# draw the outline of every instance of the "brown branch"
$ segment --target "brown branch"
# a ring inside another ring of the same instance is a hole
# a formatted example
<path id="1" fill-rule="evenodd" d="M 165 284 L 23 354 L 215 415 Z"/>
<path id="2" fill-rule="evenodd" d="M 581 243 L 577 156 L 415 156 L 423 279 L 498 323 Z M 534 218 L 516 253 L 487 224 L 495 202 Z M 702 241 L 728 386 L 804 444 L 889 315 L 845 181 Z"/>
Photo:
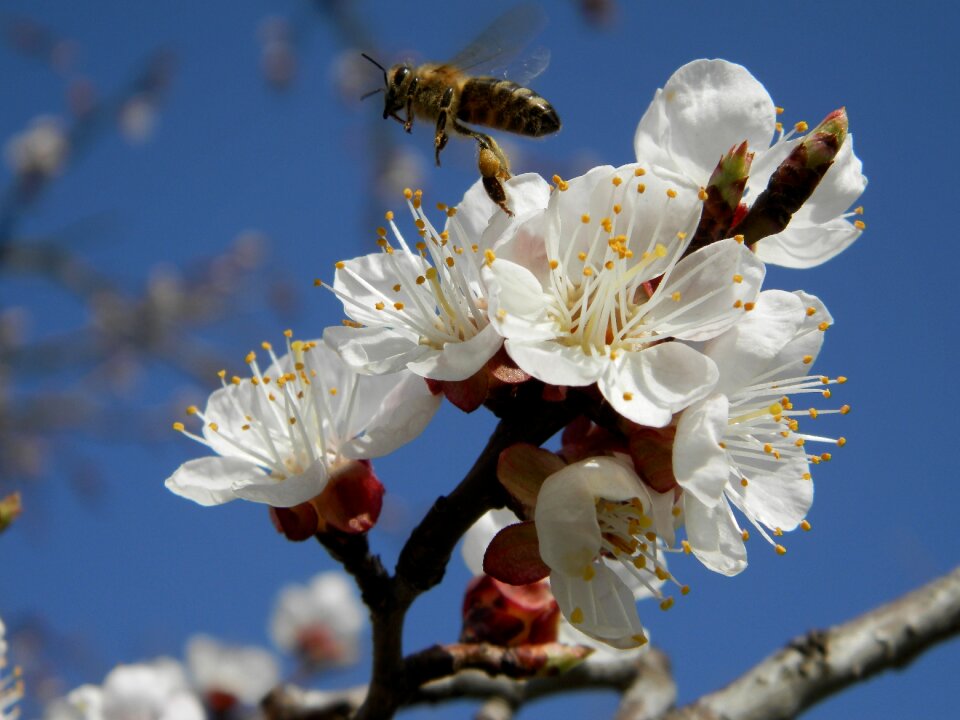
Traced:
<path id="1" fill-rule="evenodd" d="M 647 703 L 652 707 L 657 705 L 657 713 L 666 709 L 661 703 L 665 697 L 667 705 L 673 702 L 675 690 L 669 675 L 669 662 L 660 650 L 652 649 L 639 658 L 597 663 L 587 661 L 561 675 L 527 680 L 517 680 L 501 676 L 491 677 L 477 670 L 468 670 L 426 685 L 411 697 L 407 705 L 437 704 L 457 699 L 499 699 L 500 703 L 514 709 L 539 698 L 586 689 L 608 689 L 629 694 L 631 688 L 658 688 L 652 692 L 660 698 Z M 365 688 L 359 687 L 337 692 L 306 691 L 289 685 L 277 688 L 267 697 L 262 706 L 268 720 L 338 720 L 351 717 L 365 694 Z"/>
<path id="2" fill-rule="evenodd" d="M 936 644 L 960 633 L 960 566 L 947 575 L 888 604 L 868 612 L 844 624 L 822 631 L 814 631 L 793 641 L 785 648 L 763 661 L 724 689 L 706 696 L 692 704 L 667 714 L 662 720 L 784 720 L 795 717 L 822 700 L 884 671 L 903 668 Z M 629 715 L 617 720 L 637 720 L 643 716 Z"/>

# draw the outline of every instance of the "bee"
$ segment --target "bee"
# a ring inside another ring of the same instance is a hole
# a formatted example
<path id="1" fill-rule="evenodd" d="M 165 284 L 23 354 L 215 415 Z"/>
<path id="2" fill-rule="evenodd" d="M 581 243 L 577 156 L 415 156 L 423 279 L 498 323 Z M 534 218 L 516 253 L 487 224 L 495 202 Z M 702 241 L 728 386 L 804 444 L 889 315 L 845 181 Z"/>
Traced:
<path id="1" fill-rule="evenodd" d="M 542 9 L 536 4 L 522 4 L 500 16 L 463 50 L 448 62 L 413 65 L 399 62 L 388 70 L 365 52 L 361 55 L 383 71 L 385 86 L 367 94 L 385 93 L 383 119 L 392 118 L 401 123 L 407 132 L 411 132 L 415 116 L 435 123 L 434 147 L 436 164 L 440 166 L 440 155 L 452 133 L 473 138 L 478 144 L 478 167 L 486 193 L 506 214 L 511 215 L 503 182 L 511 177 L 509 159 L 492 137 L 468 126 L 477 125 L 537 138 L 556 132 L 561 125 L 557 112 L 548 101 L 523 84 L 540 74 L 549 64 L 549 51 L 542 48 L 520 58 L 519 52 L 543 23 Z M 512 80 L 505 79 L 503 70 L 509 65 L 518 69 Z M 406 118 L 397 114 L 405 110 Z"/>

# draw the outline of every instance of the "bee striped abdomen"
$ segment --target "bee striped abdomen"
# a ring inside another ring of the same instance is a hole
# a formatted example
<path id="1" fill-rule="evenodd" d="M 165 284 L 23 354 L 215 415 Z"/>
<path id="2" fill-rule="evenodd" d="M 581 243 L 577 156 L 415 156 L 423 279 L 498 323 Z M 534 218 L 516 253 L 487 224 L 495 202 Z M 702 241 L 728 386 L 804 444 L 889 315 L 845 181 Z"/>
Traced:
<path id="1" fill-rule="evenodd" d="M 490 77 L 486 78 L 471 78 L 462 85 L 457 110 L 457 118 L 466 123 L 484 126 L 529 136 L 537 137 L 555 132 L 560 128 L 560 119 L 551 104 L 531 90 L 510 81 Z"/>

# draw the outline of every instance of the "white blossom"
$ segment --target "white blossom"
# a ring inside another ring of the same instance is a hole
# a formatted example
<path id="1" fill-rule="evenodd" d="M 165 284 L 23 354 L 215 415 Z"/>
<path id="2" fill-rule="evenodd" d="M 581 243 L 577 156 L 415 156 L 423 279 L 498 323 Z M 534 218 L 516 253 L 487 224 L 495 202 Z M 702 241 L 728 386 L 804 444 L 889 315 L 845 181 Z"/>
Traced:
<path id="1" fill-rule="evenodd" d="M 705 344 L 703 352 L 715 361 L 721 374 L 714 394 L 686 410 L 679 418 L 673 452 L 674 474 L 683 491 L 682 500 L 688 547 L 710 569 L 732 576 L 747 566 L 744 540 L 750 534 L 740 528 L 731 508 L 738 509 L 781 554 L 786 549 L 769 536 L 766 527 L 777 536 L 800 525 L 810 528 L 805 518 L 813 499 L 813 485 L 809 465 L 831 459 L 830 453 L 812 454 L 807 443 L 820 442 L 841 445 L 845 442 L 800 431 L 800 420 L 849 410 L 848 406 L 835 410 L 798 407 L 804 395 L 831 397 L 829 385 L 846 380 L 809 374 L 809 367 L 821 349 L 824 333 L 833 321 L 826 308 L 815 296 L 774 290 L 762 292 L 754 310 L 727 333 Z"/>
<path id="2" fill-rule="evenodd" d="M 359 636 L 365 625 L 366 614 L 353 586 L 341 572 L 332 571 L 316 575 L 306 586 L 296 584 L 286 586 L 278 596 L 270 626 L 270 634 L 276 646 L 283 650 L 295 653 L 308 663 L 316 665 L 349 665 L 357 661 L 359 653 Z"/>
<path id="3" fill-rule="evenodd" d="M 228 703 L 232 699 L 248 705 L 256 705 L 280 680 L 279 668 L 276 659 L 268 650 L 254 646 L 227 646 L 206 635 L 196 635 L 189 640 L 186 650 L 186 663 L 194 686 L 201 695 L 210 701 L 218 698 Z"/>
<path id="4" fill-rule="evenodd" d="M 619 168 L 599 167 L 578 178 L 560 184 L 541 211 L 516 224 L 489 254 L 483 274 L 490 292 L 490 316 L 511 358 L 524 371 L 548 384 L 575 386 L 596 385 L 614 410 L 635 423 L 656 427 L 667 425 L 676 412 L 709 394 L 718 376 L 712 361 L 683 341 L 706 341 L 733 325 L 754 302 L 764 274 L 763 264 L 734 238 L 717 242 L 683 257 L 698 222 L 702 205 L 698 189 L 672 173 L 631 164 Z"/>
<path id="5" fill-rule="evenodd" d="M 791 133 L 785 134 L 777 119 L 777 109 L 765 88 L 742 66 L 722 60 L 696 60 L 678 69 L 662 89 L 658 89 L 650 106 L 640 120 L 634 140 L 638 161 L 661 166 L 682 174 L 701 187 L 706 185 L 719 160 L 727 151 L 745 141 L 755 155 L 743 200 L 749 207 L 766 186 L 770 176 L 798 142 Z M 764 262 L 796 268 L 806 268 L 821 264 L 849 246 L 862 232 L 862 223 L 850 221 L 847 211 L 864 191 L 867 181 L 862 172 L 862 164 L 853 151 L 853 135 L 849 134 L 830 168 L 812 195 L 792 218 L 784 231 L 761 239 L 756 245 L 757 254 Z"/>
<path id="6" fill-rule="evenodd" d="M 6 144 L 6 158 L 9 166 L 18 176 L 38 176 L 46 178 L 59 174 L 65 164 L 69 149 L 69 142 L 61 120 L 51 116 L 40 116 L 31 121 L 27 129 L 11 137 Z"/>
<path id="7" fill-rule="evenodd" d="M 184 463 L 165 483 L 170 491 L 204 505 L 216 505 L 240 498 L 282 507 L 294 506 L 319 495 L 337 468 L 350 459 L 379 457 L 392 451 L 419 435 L 439 406 L 440 399 L 431 394 L 422 379 L 406 371 L 382 377 L 359 377 L 321 342 L 288 341 L 288 353 L 279 359 L 265 342 L 272 364 L 262 373 L 253 352 L 246 357 L 253 377 L 227 379 L 221 371 L 222 387 L 211 395 L 203 412 L 192 406 L 188 411 L 203 420 L 202 436 L 188 432 L 180 422 L 173 427 L 218 453 Z"/>
<path id="8" fill-rule="evenodd" d="M 438 231 L 423 208 L 420 195 L 407 192 L 407 202 L 418 238 L 411 247 L 396 224 L 393 213 L 386 213 L 393 244 L 385 227 L 379 229 L 378 242 L 383 252 L 338 263 L 332 290 L 342 300 L 349 322 L 342 327 L 329 328 L 323 337 L 358 372 L 379 374 L 408 368 L 422 377 L 456 382 L 471 377 L 502 347 L 502 338 L 490 324 L 487 312 L 488 292 L 480 270 L 493 242 L 524 217 L 544 204 L 550 188 L 538 175 L 513 177 L 508 183 L 515 215 L 512 219 L 490 202 L 479 182 L 470 189 L 456 208 L 444 208 L 446 220 L 444 230 Z"/>

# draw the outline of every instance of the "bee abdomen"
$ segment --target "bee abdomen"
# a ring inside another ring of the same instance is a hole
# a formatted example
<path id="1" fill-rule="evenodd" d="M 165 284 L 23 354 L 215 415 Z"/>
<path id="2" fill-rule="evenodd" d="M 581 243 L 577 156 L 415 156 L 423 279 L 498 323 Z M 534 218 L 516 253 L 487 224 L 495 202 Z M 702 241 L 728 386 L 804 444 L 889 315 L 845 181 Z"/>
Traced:
<path id="1" fill-rule="evenodd" d="M 530 89 L 510 81 L 492 78 L 473 78 L 464 83 L 460 95 L 457 111 L 458 119 L 469 124 L 475 124 L 529 136 L 537 137 L 555 132 L 561 127 L 560 119 L 550 103 Z"/>

